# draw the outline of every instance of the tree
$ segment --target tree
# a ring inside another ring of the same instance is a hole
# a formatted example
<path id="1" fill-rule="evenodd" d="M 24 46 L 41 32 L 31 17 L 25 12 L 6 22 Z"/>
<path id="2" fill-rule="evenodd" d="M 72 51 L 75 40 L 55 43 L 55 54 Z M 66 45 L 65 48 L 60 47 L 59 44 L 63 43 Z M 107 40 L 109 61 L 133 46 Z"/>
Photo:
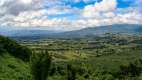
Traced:
<path id="1" fill-rule="evenodd" d="M 42 53 L 33 53 L 32 57 L 31 58 L 31 70 L 33 78 L 33 80 L 47 80 L 48 79 L 49 71 L 50 73 L 50 68 L 52 60 L 51 56 L 47 53 L 49 52 L 46 52 Z"/>
<path id="2" fill-rule="evenodd" d="M 67 80 L 76 80 L 76 71 L 75 67 L 71 66 L 73 65 L 68 64 L 67 67 Z"/>
<path id="3" fill-rule="evenodd" d="M 4 50 L 3 48 L 0 44 L 0 54 L 1 56 L 3 52 L 6 52 L 5 48 Z"/>

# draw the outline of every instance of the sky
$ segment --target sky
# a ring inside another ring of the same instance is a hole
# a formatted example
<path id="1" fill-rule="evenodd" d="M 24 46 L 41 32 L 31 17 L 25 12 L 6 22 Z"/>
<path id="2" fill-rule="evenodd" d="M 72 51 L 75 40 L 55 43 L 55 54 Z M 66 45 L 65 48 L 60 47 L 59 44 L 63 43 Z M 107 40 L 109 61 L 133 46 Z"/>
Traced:
<path id="1" fill-rule="evenodd" d="M 0 0 L 0 30 L 1 28 L 10 29 L 44 29 L 62 31 L 68 31 L 82 29 L 82 28 L 95 27 L 104 25 L 123 24 L 142 24 L 142 0 Z"/>

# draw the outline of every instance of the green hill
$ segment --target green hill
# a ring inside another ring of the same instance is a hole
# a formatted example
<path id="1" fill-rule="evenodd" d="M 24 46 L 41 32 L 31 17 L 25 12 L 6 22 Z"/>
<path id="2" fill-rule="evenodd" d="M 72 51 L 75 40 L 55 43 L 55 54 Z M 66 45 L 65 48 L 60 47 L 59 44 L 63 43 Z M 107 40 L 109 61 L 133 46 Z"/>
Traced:
<path id="1" fill-rule="evenodd" d="M 31 51 L 27 48 L 23 46 L 21 46 L 16 42 L 6 37 L 4 37 L 0 36 L 0 47 L 3 52 L 5 52 L 9 53 L 15 57 L 22 59 L 24 61 L 28 61 L 31 54 Z"/>
<path id="2" fill-rule="evenodd" d="M 29 65 L 28 64 L 30 63 L 28 63 L 30 55 L 31 55 L 31 51 L 25 47 L 21 46 L 17 43 L 15 41 L 11 40 L 8 38 L 0 36 L 0 80 L 10 80 L 8 79 L 13 80 L 29 80 L 31 77 L 30 72 L 29 68 L 30 69 Z"/>

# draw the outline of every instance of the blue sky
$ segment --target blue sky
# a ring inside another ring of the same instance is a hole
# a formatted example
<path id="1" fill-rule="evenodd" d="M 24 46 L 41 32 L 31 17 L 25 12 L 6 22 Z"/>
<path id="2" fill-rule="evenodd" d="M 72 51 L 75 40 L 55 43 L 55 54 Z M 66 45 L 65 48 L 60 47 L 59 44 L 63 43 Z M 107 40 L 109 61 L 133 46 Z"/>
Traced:
<path id="1" fill-rule="evenodd" d="M 101 2 L 103 0 L 91 0 L 88 2 L 87 3 L 82 0 L 78 1 L 80 2 L 75 2 L 72 0 L 73 1 L 66 0 L 65 3 L 67 5 L 69 5 L 74 8 L 74 7 L 79 8 L 83 8 L 88 5 L 93 4 L 95 4 L 97 2 Z M 126 8 L 132 5 L 135 1 L 136 0 L 117 0 L 118 4 L 117 7 L 120 8 Z"/>
<path id="2" fill-rule="evenodd" d="M 141 24 L 142 22 L 142 0 L 0 0 L 0 10 L 1 8 L 0 15 L 0 27 L 3 28 L 9 26 L 9 29 L 18 28 L 29 28 L 48 29 L 52 29 L 67 31 L 85 28 L 88 27 L 94 27 L 103 25 L 120 24 Z"/>

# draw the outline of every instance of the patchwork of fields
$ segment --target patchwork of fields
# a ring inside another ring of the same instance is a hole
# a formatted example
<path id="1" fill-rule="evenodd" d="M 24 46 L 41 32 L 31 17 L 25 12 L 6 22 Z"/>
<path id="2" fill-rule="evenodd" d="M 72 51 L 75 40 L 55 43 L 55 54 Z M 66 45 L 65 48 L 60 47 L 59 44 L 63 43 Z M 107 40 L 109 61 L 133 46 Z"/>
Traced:
<path id="1" fill-rule="evenodd" d="M 56 80 L 54 79 L 56 76 L 57 80 L 61 79 L 62 80 L 64 77 L 66 73 L 66 71 L 65 69 L 67 64 L 70 64 L 74 66 L 78 70 L 83 69 L 84 72 L 81 74 L 77 73 L 77 80 L 112 80 L 116 79 L 129 80 L 136 80 L 140 79 L 141 80 L 141 76 L 139 75 L 133 75 L 133 73 L 129 72 L 124 75 L 122 74 L 117 74 L 124 71 L 121 71 L 121 66 L 127 67 L 132 63 L 140 62 L 142 59 L 142 37 L 138 36 L 118 35 L 109 35 L 107 36 L 98 37 L 90 38 L 86 38 L 66 39 L 54 39 L 34 40 L 30 40 L 19 41 L 21 45 L 23 45 L 29 47 L 31 50 L 32 48 L 33 53 L 42 53 L 48 51 L 50 55 L 51 55 L 54 62 L 54 68 L 58 68 L 62 69 L 60 70 L 55 71 L 55 74 L 51 76 L 51 79 Z M 142 64 L 137 64 L 135 65 L 137 68 L 137 65 L 141 65 Z"/>

